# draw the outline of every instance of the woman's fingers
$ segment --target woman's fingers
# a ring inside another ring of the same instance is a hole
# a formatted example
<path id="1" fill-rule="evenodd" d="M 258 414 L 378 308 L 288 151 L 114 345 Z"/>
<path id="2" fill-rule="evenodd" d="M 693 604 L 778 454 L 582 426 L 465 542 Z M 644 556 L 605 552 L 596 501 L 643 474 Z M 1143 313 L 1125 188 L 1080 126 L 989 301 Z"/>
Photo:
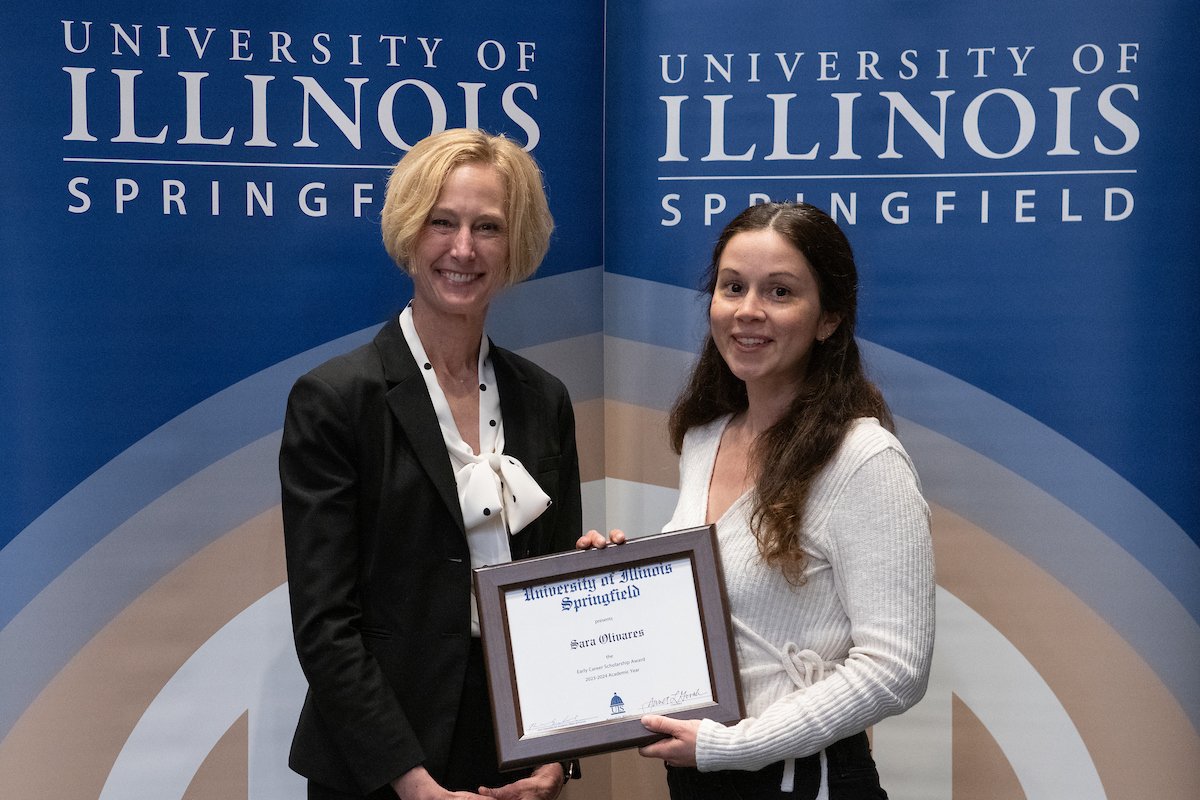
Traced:
<path id="1" fill-rule="evenodd" d="M 621 530 L 613 530 L 608 539 L 595 530 L 590 530 L 578 539 L 576 545 L 576 549 L 580 550 L 593 549 L 601 549 L 605 547 L 609 544 L 623 544 L 626 540 L 626 536 Z"/>

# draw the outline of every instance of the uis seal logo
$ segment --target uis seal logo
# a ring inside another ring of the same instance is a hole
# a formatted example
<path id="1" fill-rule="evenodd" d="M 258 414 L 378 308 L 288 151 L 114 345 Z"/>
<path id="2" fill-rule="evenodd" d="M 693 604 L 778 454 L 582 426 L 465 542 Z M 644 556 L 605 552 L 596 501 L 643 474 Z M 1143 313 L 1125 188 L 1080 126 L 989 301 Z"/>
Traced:
<path id="1" fill-rule="evenodd" d="M 610 702 L 610 711 L 611 715 L 624 714 L 624 704 L 620 696 L 614 693 L 614 694 Z"/>

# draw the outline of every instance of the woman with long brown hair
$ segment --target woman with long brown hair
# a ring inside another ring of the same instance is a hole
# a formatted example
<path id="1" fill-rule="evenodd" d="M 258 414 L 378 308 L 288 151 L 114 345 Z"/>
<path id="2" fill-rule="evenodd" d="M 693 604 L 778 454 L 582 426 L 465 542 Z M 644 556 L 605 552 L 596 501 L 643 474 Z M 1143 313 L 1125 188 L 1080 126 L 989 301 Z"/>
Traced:
<path id="1" fill-rule="evenodd" d="M 715 522 L 735 635 L 747 718 L 732 726 L 648 716 L 642 722 L 669 737 L 641 749 L 643 755 L 665 760 L 672 798 L 774 797 L 847 799 L 884 798 L 865 733 L 867 727 L 916 703 L 924 693 L 932 653 L 934 624 L 933 563 L 928 510 L 912 463 L 892 431 L 892 417 L 878 389 L 865 377 L 854 336 L 858 276 L 850 245 L 832 218 L 813 206 L 791 203 L 754 205 L 729 222 L 716 244 L 708 278 L 711 329 L 697 366 L 670 416 L 670 439 L 680 455 L 680 497 L 667 531 Z"/>

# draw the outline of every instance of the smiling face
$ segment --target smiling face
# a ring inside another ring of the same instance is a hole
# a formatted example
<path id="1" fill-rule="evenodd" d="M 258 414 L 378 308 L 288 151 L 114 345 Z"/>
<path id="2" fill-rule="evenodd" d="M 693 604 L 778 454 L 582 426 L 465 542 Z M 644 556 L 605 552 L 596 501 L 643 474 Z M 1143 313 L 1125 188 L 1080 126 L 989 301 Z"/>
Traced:
<path id="1" fill-rule="evenodd" d="M 720 257 L 710 309 L 711 334 L 718 350 L 735 376 L 746 383 L 748 393 L 793 397 L 803 382 L 814 341 L 826 339 L 837 327 L 841 317 L 822 311 L 816 278 L 804 254 L 770 228 L 737 233 L 728 242 Z"/>
<path id="2" fill-rule="evenodd" d="M 505 211 L 505 189 L 501 175 L 494 167 L 484 164 L 465 164 L 450 172 L 414 246 L 409 266 L 414 282 L 414 306 L 441 316 L 466 317 L 482 322 L 491 299 L 505 286 L 508 263 L 508 230 Z"/>

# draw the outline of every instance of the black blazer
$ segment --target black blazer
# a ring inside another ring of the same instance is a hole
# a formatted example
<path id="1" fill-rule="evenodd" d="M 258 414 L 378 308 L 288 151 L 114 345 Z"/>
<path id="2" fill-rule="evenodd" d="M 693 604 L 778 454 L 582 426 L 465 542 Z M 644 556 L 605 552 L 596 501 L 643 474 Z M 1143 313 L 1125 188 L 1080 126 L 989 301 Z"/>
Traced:
<path id="1" fill-rule="evenodd" d="M 289 756 L 292 769 L 322 785 L 354 794 L 367 794 L 421 764 L 441 782 L 460 699 L 470 642 L 470 559 L 452 468 L 426 386 L 395 318 L 368 344 L 326 363 L 299 379 L 289 397 L 279 460 L 285 540 L 293 626 L 298 658 L 310 685 Z M 519 459 L 553 501 L 550 508 L 511 540 L 513 559 L 571 549 L 581 532 L 581 505 L 573 407 L 561 381 L 520 356 L 493 346 L 490 351 L 500 395 L 507 453 Z"/>

